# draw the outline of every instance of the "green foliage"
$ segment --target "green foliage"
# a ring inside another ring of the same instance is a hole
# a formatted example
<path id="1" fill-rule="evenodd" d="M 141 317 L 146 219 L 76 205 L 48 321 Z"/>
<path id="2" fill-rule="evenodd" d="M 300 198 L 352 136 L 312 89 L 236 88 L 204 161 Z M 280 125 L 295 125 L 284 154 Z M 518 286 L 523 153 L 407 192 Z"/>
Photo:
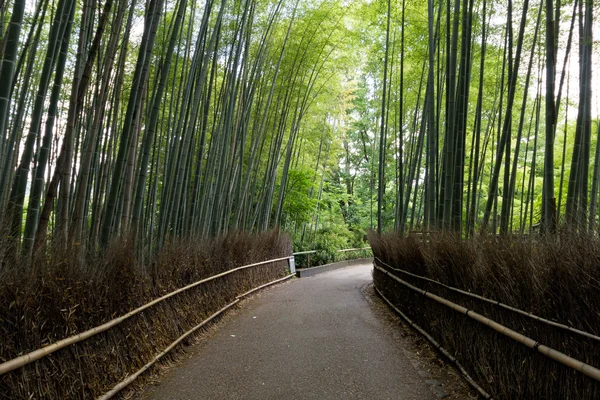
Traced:
<path id="1" fill-rule="evenodd" d="M 315 199 L 310 197 L 309 193 L 315 189 L 315 184 L 313 180 L 313 172 L 304 166 L 303 168 L 290 170 L 288 174 L 288 183 L 285 194 L 284 207 L 284 211 L 287 217 L 286 223 L 290 223 L 295 225 L 299 225 L 309 222 L 317 203 Z"/>
<path id="2" fill-rule="evenodd" d="M 342 223 L 338 224 L 328 224 L 316 232 L 314 238 L 309 242 L 303 244 L 307 249 L 316 251 L 316 254 L 312 254 L 310 257 L 311 266 L 324 265 L 336 261 L 338 254 L 338 250 L 349 248 L 352 242 L 352 237 L 346 226 Z M 307 256 L 300 257 L 300 267 L 308 266 L 306 265 Z M 296 249 L 302 248 L 299 243 L 294 243 Z"/>

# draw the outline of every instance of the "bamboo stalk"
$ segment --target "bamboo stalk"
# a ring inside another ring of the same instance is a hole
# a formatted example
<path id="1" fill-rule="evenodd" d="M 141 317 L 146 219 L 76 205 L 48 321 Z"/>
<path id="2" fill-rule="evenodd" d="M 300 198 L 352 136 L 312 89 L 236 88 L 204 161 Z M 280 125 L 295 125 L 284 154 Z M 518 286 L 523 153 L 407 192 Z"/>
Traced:
<path id="1" fill-rule="evenodd" d="M 459 289 L 429 278 L 414 274 L 404 270 L 392 267 L 377 257 L 374 258 L 385 266 L 395 271 L 400 272 L 406 275 L 432 283 L 443 287 L 449 290 L 492 304 L 535 320 L 539 322 L 547 324 L 551 326 L 566 330 L 593 340 L 600 341 L 600 337 L 582 330 L 577 329 L 570 326 L 549 320 L 519 309 L 494 300 L 489 299 L 479 295 Z"/>
<path id="2" fill-rule="evenodd" d="M 519 333 L 484 316 L 439 296 L 416 287 L 390 273 L 376 264 L 374 268 L 389 276 L 399 283 L 433 300 L 469 317 L 474 320 L 530 348 L 539 352 L 547 357 L 568 367 L 578 371 L 591 378 L 600 382 L 600 370 L 592 366 L 542 344 L 533 339 Z"/>
<path id="3" fill-rule="evenodd" d="M 161 302 L 185 291 L 221 277 L 226 276 L 238 271 L 258 266 L 285 260 L 290 260 L 292 257 L 283 257 L 239 267 L 204 279 L 174 291 L 166 295 L 152 301 L 120 317 L 116 318 L 101 325 L 78 334 L 59 341 L 29 353 L 0 364 L 0 376 L 45 357 L 65 347 L 85 340 L 102 332 L 106 331 L 139 313 Z"/>

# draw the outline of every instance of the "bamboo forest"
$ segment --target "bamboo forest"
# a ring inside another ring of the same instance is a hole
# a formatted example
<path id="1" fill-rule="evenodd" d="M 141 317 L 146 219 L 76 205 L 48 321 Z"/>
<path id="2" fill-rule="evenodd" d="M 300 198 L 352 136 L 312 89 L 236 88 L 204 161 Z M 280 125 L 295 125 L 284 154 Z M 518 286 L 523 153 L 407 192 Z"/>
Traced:
<path id="1" fill-rule="evenodd" d="M 390 275 L 398 267 L 501 302 L 590 333 L 593 352 L 560 350 L 566 340 L 548 336 L 560 351 L 598 367 L 600 261 L 600 6 L 588 0 L 0 0 L 0 335 L 8 339 L 0 347 L 1 363 L 111 320 L 155 298 L 230 268 L 273 260 L 298 254 L 288 270 L 366 256 L 376 261 L 372 277 L 379 294 L 392 296 L 389 304 L 420 304 L 403 293 Z M 578 376 L 539 388 L 540 375 L 513 391 L 503 371 L 516 371 L 520 362 L 482 366 L 438 329 L 437 321 L 408 313 L 437 339 L 455 353 L 476 382 L 498 398 L 599 398 L 598 379 L 589 385 Z M 16 398 L 96 398 L 133 370 L 110 370 L 104 383 L 99 371 L 82 373 L 67 361 L 44 360 L 41 385 L 15 371 L 0 376 L 0 389 Z M 199 293 L 213 303 L 201 306 L 186 298 L 180 305 L 205 317 L 244 292 L 286 275 L 266 268 L 223 283 L 224 294 Z M 78 345 L 83 353 L 108 351 L 110 343 Z M 192 320 L 178 314 L 177 331 L 185 332 Z M 129 353 L 119 360 L 132 367 L 142 361 Z M 156 318 L 168 337 L 168 314 Z M 570 377 L 562 365 L 554 376 Z M 68 377 L 55 384 L 47 383 L 58 375 Z M 81 374 L 84 390 L 73 376 Z M 152 352 L 136 348 L 136 356 Z"/>
<path id="2" fill-rule="evenodd" d="M 597 140 L 598 97 L 593 91 L 592 64 L 599 58 L 593 42 L 593 1 L 494 2 L 490 1 L 447 2 L 379 1 L 206 1 L 205 5 L 185 1 L 29 1 L 2 1 L 1 10 L 0 197 L 7 231 L 20 253 L 30 254 L 52 238 L 98 250 L 116 236 L 135 234 L 140 247 L 151 253 L 172 237 L 208 237 L 232 230 L 261 231 L 280 225 L 301 248 L 317 241 L 360 242 L 369 229 L 405 231 L 452 230 L 468 237 L 481 230 L 503 233 L 553 232 L 565 224 L 579 230 L 597 229 L 600 173 Z"/>

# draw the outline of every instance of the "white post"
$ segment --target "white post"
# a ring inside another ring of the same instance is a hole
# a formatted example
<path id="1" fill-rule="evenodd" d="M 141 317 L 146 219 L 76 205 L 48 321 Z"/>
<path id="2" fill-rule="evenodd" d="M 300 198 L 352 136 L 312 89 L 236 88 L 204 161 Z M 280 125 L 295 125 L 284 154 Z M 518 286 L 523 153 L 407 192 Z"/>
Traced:
<path id="1" fill-rule="evenodd" d="M 295 257 L 293 256 L 289 258 L 288 261 L 289 266 L 290 274 L 295 274 L 296 272 L 295 261 Z"/>

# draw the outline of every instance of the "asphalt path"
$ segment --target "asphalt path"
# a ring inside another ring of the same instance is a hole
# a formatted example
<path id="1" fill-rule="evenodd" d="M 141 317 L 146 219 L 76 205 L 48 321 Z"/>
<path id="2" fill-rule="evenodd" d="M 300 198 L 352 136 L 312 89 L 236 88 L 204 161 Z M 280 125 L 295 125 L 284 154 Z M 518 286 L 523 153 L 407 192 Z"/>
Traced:
<path id="1" fill-rule="evenodd" d="M 192 357 L 182 362 L 161 377 L 158 384 L 150 386 L 140 395 L 139 399 L 171 399 L 175 400 L 216 399 L 386 399 L 408 400 L 437 399 L 435 395 L 407 357 L 401 342 L 393 338 L 392 328 L 377 315 L 364 292 L 365 287 L 372 281 L 372 265 L 358 265 L 307 278 L 298 279 L 275 287 L 250 300 L 232 317 L 219 326 L 217 331 L 194 352 Z"/>

